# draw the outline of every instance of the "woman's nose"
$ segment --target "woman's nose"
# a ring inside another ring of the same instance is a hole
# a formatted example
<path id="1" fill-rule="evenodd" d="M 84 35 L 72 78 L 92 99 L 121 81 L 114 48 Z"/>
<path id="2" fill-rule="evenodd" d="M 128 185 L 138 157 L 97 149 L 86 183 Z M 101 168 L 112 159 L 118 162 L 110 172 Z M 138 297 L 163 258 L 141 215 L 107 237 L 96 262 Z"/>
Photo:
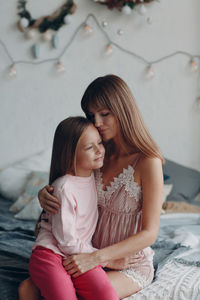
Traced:
<path id="1" fill-rule="evenodd" d="M 99 116 L 95 116 L 94 119 L 94 124 L 96 128 L 97 126 L 97 128 L 101 126 L 102 120 L 101 122 L 101 117 Z"/>

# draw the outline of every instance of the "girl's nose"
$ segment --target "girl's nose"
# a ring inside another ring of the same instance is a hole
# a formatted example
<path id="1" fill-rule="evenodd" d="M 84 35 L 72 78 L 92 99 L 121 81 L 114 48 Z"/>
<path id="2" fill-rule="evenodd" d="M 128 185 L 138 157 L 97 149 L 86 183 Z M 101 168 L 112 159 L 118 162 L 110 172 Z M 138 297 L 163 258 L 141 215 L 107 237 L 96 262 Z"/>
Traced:
<path id="1" fill-rule="evenodd" d="M 101 153 L 100 147 L 99 146 L 95 146 L 95 151 L 97 154 Z"/>

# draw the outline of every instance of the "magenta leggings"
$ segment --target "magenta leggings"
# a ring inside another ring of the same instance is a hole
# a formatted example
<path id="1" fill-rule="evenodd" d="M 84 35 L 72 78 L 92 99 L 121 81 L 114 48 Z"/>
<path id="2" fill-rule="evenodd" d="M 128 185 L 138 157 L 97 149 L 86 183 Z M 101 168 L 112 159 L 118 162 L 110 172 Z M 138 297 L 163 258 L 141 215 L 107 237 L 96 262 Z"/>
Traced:
<path id="1" fill-rule="evenodd" d="M 30 260 L 29 267 L 29 271 L 31 278 L 34 283 L 40 290 L 42 296 L 47 300 L 75 300 L 79 299 L 90 300 L 117 300 L 119 299 L 117 294 L 113 288 L 105 271 L 99 266 L 83 274 L 76 278 L 74 278 L 67 274 L 62 264 L 62 258 L 61 256 L 46 248 L 40 247 L 36 247 L 33 251 Z"/>

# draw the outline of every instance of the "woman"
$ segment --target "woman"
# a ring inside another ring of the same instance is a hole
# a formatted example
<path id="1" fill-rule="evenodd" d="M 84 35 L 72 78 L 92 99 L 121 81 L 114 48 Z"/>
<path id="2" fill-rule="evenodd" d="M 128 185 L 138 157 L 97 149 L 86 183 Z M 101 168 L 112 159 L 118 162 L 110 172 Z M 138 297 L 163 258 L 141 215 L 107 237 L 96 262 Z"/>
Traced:
<path id="1" fill-rule="evenodd" d="M 155 242 L 158 233 L 162 200 L 163 183 L 162 164 L 163 160 L 161 152 L 149 133 L 143 121 L 132 94 L 125 82 L 120 78 L 114 75 L 109 75 L 95 79 L 89 86 L 84 93 L 81 103 L 82 109 L 98 130 L 103 139 L 106 150 L 104 165 L 101 170 L 95 172 L 98 197 L 99 217 L 93 240 L 93 246 L 100 250 L 90 253 L 83 253 L 71 256 L 62 263 L 70 276 L 76 277 L 107 261 L 109 268 L 107 274 L 120 299 L 132 295 L 151 283 L 154 275 L 153 262 L 154 251 L 149 247 Z M 51 195 L 53 187 L 47 186 L 40 191 L 39 196 L 41 205 L 47 212 L 52 213 L 59 209 L 58 200 Z"/>

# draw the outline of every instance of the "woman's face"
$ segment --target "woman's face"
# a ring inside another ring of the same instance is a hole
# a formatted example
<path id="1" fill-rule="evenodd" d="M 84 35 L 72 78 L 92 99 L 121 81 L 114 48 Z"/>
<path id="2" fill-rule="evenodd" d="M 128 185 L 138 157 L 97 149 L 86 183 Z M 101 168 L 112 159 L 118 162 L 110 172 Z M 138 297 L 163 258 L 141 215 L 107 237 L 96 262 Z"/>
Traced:
<path id="1" fill-rule="evenodd" d="M 105 151 L 104 147 L 102 143 L 102 140 L 97 129 L 91 124 L 85 129 L 78 142 L 77 148 L 76 151 L 76 175 L 79 176 L 90 176 L 92 170 L 100 168 L 103 166 L 103 163 Z"/>
<path id="2" fill-rule="evenodd" d="M 118 136 L 119 132 L 119 124 L 117 119 L 113 114 L 112 112 L 107 109 L 101 108 L 94 108 L 90 107 L 88 113 L 91 120 L 95 126 L 98 130 L 104 141 L 107 141 L 111 139 L 115 139 Z"/>

